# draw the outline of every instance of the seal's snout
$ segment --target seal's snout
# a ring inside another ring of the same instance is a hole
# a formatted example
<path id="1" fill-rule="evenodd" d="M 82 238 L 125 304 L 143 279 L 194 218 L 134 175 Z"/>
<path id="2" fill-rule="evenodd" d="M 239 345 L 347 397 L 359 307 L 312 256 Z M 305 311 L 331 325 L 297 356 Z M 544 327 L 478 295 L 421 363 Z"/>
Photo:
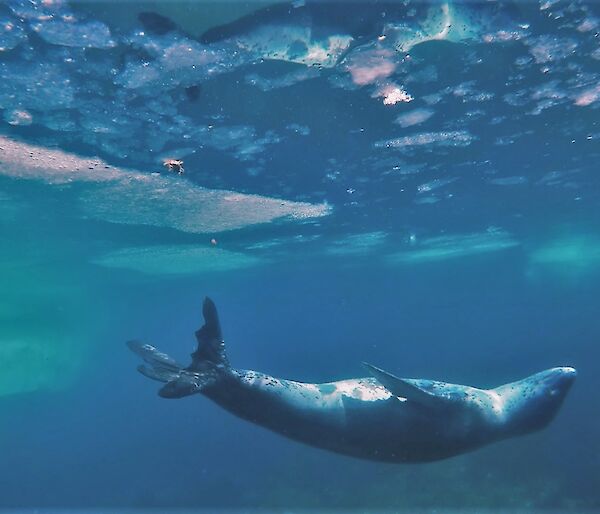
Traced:
<path id="1" fill-rule="evenodd" d="M 575 368 L 571 367 L 558 367 L 550 370 L 548 371 L 554 374 L 559 375 L 566 378 L 575 379 L 577 375 L 577 372 Z"/>
<path id="2" fill-rule="evenodd" d="M 577 373 L 576 369 L 572 367 L 557 367 L 559 368 L 554 368 L 548 371 L 548 379 L 551 383 L 551 390 L 556 394 L 561 393 L 565 395 L 575 380 Z"/>
<path id="3" fill-rule="evenodd" d="M 559 384 L 558 389 L 559 389 L 558 394 L 566 395 L 569 390 L 574 382 L 577 376 L 577 372 L 575 368 L 571 367 L 562 367 L 557 369 L 559 374 L 558 380 Z"/>
<path id="4" fill-rule="evenodd" d="M 563 368 L 559 368 L 562 372 L 564 376 L 570 377 L 573 381 L 575 379 L 577 375 L 577 371 L 575 368 L 571 367 L 561 367 Z"/>

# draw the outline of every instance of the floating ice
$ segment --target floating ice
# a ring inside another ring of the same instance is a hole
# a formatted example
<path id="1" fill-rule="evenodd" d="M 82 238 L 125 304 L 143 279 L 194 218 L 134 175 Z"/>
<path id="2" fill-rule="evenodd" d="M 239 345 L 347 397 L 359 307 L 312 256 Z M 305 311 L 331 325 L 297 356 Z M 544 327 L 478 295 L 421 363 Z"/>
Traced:
<path id="1" fill-rule="evenodd" d="M 536 101 L 535 106 L 526 114 L 535 115 L 539 115 L 545 110 L 565 102 L 568 95 L 559 81 L 554 80 L 548 83 L 542 84 L 533 88 L 530 93 L 530 98 Z"/>
<path id="2" fill-rule="evenodd" d="M 344 64 L 351 77 L 354 84 L 361 86 L 375 83 L 381 79 L 385 79 L 395 72 L 397 65 L 397 56 L 392 50 L 384 48 L 368 48 L 366 49 L 359 49 L 349 55 Z"/>
<path id="3" fill-rule="evenodd" d="M 527 90 L 520 90 L 514 92 L 508 93 L 503 97 L 504 101 L 509 105 L 515 107 L 519 107 L 527 105 L 529 103 L 528 92 Z"/>
<path id="4" fill-rule="evenodd" d="M 117 83 L 131 89 L 150 88 L 154 91 L 174 88 L 181 85 L 193 85 L 206 80 L 211 77 L 230 70 L 246 61 L 240 61 L 237 54 L 222 49 L 210 48 L 197 42 L 174 35 L 168 35 L 160 37 L 152 37 L 140 35 L 140 40 L 133 39 L 131 44 L 137 44 L 156 59 L 149 61 L 132 61 L 127 63 L 124 69 L 117 78 Z"/>
<path id="5" fill-rule="evenodd" d="M 14 48 L 26 39 L 25 32 L 19 23 L 11 19 L 4 17 L 0 17 L 0 53 L 10 50 Z"/>
<path id="6" fill-rule="evenodd" d="M 94 182 L 127 179 L 130 173 L 111 167 L 99 159 L 88 159 L 55 149 L 49 149 L 44 147 L 31 145 L 13 140 L 0 135 L 0 174 L 14 178 L 27 179 L 38 179 L 50 184 L 60 184 L 78 181 Z M 145 177 L 140 172 L 139 177 Z"/>
<path id="7" fill-rule="evenodd" d="M 418 205 L 429 205 L 437 203 L 440 201 L 440 198 L 434 195 L 427 195 L 429 196 L 425 196 L 419 197 L 414 199 L 414 203 Z"/>
<path id="8" fill-rule="evenodd" d="M 128 248 L 112 252 L 93 260 L 93 263 L 104 267 L 128 269 L 151 275 L 186 275 L 227 271 L 246 268 L 258 265 L 266 261 L 257 257 L 238 252 L 229 251 L 215 247 L 207 247 L 187 245 L 179 246 L 156 246 Z"/>
<path id="9" fill-rule="evenodd" d="M 568 169 L 559 171 L 555 170 L 550 171 L 546 173 L 540 178 L 536 181 L 536 185 L 551 186 L 565 186 L 570 183 L 573 183 L 568 180 L 574 175 L 581 172 L 581 169 L 575 168 L 577 169 Z"/>
<path id="10" fill-rule="evenodd" d="M 332 34 L 321 38 L 313 38 L 312 30 L 309 25 L 283 23 L 263 25 L 248 33 L 241 33 L 231 38 L 205 45 L 172 32 L 161 36 L 152 36 L 139 32 L 129 39 L 129 43 L 134 47 L 142 49 L 153 58 L 147 61 L 131 60 L 119 75 L 118 82 L 131 89 L 148 88 L 171 89 L 180 85 L 190 85 L 207 80 L 221 73 L 230 71 L 240 66 L 265 59 L 280 60 L 318 67 L 333 67 L 341 56 L 348 48 L 352 40 L 350 36 Z M 318 70 L 314 68 L 291 73 L 287 76 L 270 79 L 265 79 L 256 74 L 249 75 L 246 81 L 265 90 L 284 87 L 318 76 Z"/>
<path id="11" fill-rule="evenodd" d="M 586 116 L 600 105 L 595 67 L 598 52 L 591 9 L 560 9 L 562 18 L 531 19 L 531 28 L 503 23 L 493 12 L 513 13 L 502 4 L 442 3 L 371 7 L 363 22 L 375 29 L 352 43 L 342 31 L 356 27 L 351 14 L 367 11 L 353 5 L 343 6 L 348 17 L 326 24 L 280 9 L 279 21 L 265 15 L 258 24 L 235 25 L 243 30 L 206 45 L 175 28 L 161 34 L 107 19 L 104 26 L 90 17 L 72 16 L 67 2 L 11 0 L 0 23 L 0 47 L 6 47 L 0 67 L 0 101 L 5 132 L 42 136 L 64 147 L 84 148 L 149 171 L 161 169 L 161 157 L 180 157 L 195 151 L 187 160 L 190 179 L 207 176 L 195 173 L 215 170 L 214 183 L 225 183 L 234 189 L 237 182 L 275 192 L 298 186 L 298 194 L 325 195 L 319 189 L 358 189 L 352 200 L 364 193 L 357 208 L 365 208 L 371 195 L 397 185 L 405 191 L 430 185 L 433 177 L 459 176 L 455 170 L 423 178 L 408 178 L 409 167 L 394 168 L 403 154 L 445 152 L 445 146 L 466 146 L 475 140 L 475 123 L 504 117 L 503 131 L 489 130 L 483 143 L 519 141 L 536 121 L 522 115 L 542 113 L 564 118 L 575 103 Z M 125 170 L 104 169 L 105 161 L 73 162 L 63 154 L 53 158 L 62 165 L 32 170 L 32 160 L 45 161 L 35 150 L 25 166 L 11 165 L 3 173 L 24 177 L 31 175 L 51 183 L 85 181 L 101 184 L 83 186 L 86 214 L 121 221 L 156 224 L 193 231 L 210 230 L 217 221 L 194 206 L 208 200 L 203 189 L 185 180 L 174 186 L 165 177 L 139 178 Z M 348 158 L 303 181 L 287 180 L 270 167 L 282 159 L 285 144 L 299 142 L 291 131 L 304 135 L 306 130 L 285 127 L 293 121 L 317 127 L 313 120 L 328 112 L 333 149 L 342 133 L 334 125 L 342 121 L 350 136 L 344 145 L 398 136 L 375 144 L 397 150 L 375 155 L 393 160 L 371 177 L 359 167 L 365 158 L 351 151 Z M 300 102 L 314 101 L 314 110 L 284 119 L 265 118 L 255 124 L 247 118 L 256 111 L 239 108 L 240 94 L 249 93 L 248 101 L 271 106 L 272 89 L 320 76 L 309 88 L 294 88 Z M 372 130 L 363 121 L 372 116 L 357 99 L 362 86 L 388 104 L 398 104 L 380 121 L 389 125 Z M 580 143 L 590 131 L 588 117 L 562 125 L 561 134 Z M 431 40 L 482 41 L 495 45 L 429 45 L 413 52 L 413 45 Z M 338 100 L 363 114 L 343 120 L 332 111 Z M 445 189 L 415 195 L 418 203 L 434 202 L 444 198 Z M 239 173 L 219 174 L 220 166 L 231 166 L 231 156 L 245 163 Z M 511 177 L 485 175 L 483 184 L 507 185 Z M 421 108 L 410 111 L 399 103 L 411 98 L 407 91 L 416 95 Z M 275 202 L 258 208 L 269 220 L 279 208 Z M 225 228 L 244 224 L 227 209 Z M 299 62 L 297 66 L 261 62 L 265 57 Z M 111 36 L 119 46 L 109 51 L 85 48 L 110 44 Z M 490 68 L 490 57 L 501 59 L 507 66 Z M 325 91 L 333 83 L 355 92 Z M 124 201 L 111 203 L 101 195 L 115 194 Z M 570 178 L 546 181 L 566 187 Z M 502 152 L 491 151 L 492 169 Z M 261 174 L 260 180 L 249 181 L 247 174 Z M 235 84 L 244 79 L 258 89 Z M 173 198 L 181 194 L 193 207 Z M 33 124 L 29 130 L 7 126 Z M 397 115 L 396 131 L 388 123 Z M 493 72 L 493 84 L 486 75 L 486 68 Z M 585 166 L 583 157 L 571 166 Z M 478 102 L 476 110 L 462 104 Z M 390 198 L 378 197 L 378 202 L 394 202 Z M 335 67 L 325 74 L 319 66 Z M 140 201 L 140 212 L 135 212 L 134 201 Z M 547 35 L 533 33 L 542 26 Z M 167 189 L 164 198 L 154 192 Z"/>
<path id="12" fill-rule="evenodd" d="M 58 184 L 75 182 L 94 183 L 81 194 L 82 207 L 88 216 L 116 223 L 161 226 L 194 233 L 216 232 L 242 228 L 254 224 L 267 223 L 280 218 L 303 219 L 324 216 L 331 212 L 328 205 L 288 201 L 256 195 L 250 195 L 229 191 L 207 189 L 177 177 L 147 174 L 132 170 L 127 170 L 110 166 L 100 159 L 81 157 L 58 150 L 52 150 L 19 142 L 0 136 L 0 174 L 16 178 L 37 179 L 50 184 Z"/>
<path id="13" fill-rule="evenodd" d="M 421 194 L 421 193 L 425 193 L 433 191 L 458 180 L 458 177 L 451 177 L 447 178 L 439 178 L 417 186 L 417 192 Z"/>
<path id="14" fill-rule="evenodd" d="M 600 27 L 600 20 L 595 17 L 588 17 L 581 22 L 577 27 L 577 31 L 582 32 L 588 32 L 596 30 Z"/>
<path id="15" fill-rule="evenodd" d="M 353 40 L 351 36 L 344 34 L 332 34 L 319 38 L 314 36 L 311 25 L 291 24 L 280 23 L 261 26 L 246 34 L 239 34 L 233 38 L 237 47 L 247 53 L 253 60 L 264 59 L 279 60 L 312 66 L 317 66 L 325 68 L 330 68 L 336 65 L 341 56 L 348 50 Z"/>
<path id="16" fill-rule="evenodd" d="M 396 253 L 387 257 L 390 263 L 405 264 L 439 261 L 499 251 L 515 247 L 519 244 L 508 232 L 497 228 L 493 228 L 486 231 L 477 233 L 448 235 L 417 240 L 411 245 L 411 249 Z"/>
<path id="17" fill-rule="evenodd" d="M 9 61 L 0 63 L 0 75 L 2 79 L 0 87 L 0 107 L 7 108 L 16 108 L 26 110 L 48 111 L 53 109 L 68 108 L 72 106 L 74 101 L 74 89 L 69 78 L 59 64 L 46 62 L 25 63 Z"/>
<path id="18" fill-rule="evenodd" d="M 430 6 L 421 7 L 427 11 L 424 16 L 411 24 L 406 23 L 406 21 L 390 22 L 383 31 L 387 39 L 391 40 L 398 51 L 404 53 L 408 52 L 416 46 L 428 41 L 439 41 L 464 42 L 472 40 L 480 40 L 493 24 L 499 22 L 498 17 L 493 15 L 490 10 L 486 10 L 484 6 L 478 5 L 478 9 L 468 9 L 468 3 L 464 4 L 457 2 L 440 2 Z"/>
<path id="19" fill-rule="evenodd" d="M 531 94 L 531 98 L 535 100 L 546 99 L 559 100 L 565 98 L 566 94 L 557 80 L 553 80 L 553 81 L 543 84 L 534 88 Z"/>
<path id="20" fill-rule="evenodd" d="M 405 91 L 403 87 L 393 82 L 386 82 L 377 88 L 371 96 L 374 97 L 383 97 L 383 105 L 394 105 L 400 102 L 405 102 L 407 103 L 412 101 L 413 97 Z"/>
<path id="21" fill-rule="evenodd" d="M 388 235 L 384 232 L 378 231 L 368 233 L 354 234 L 333 242 L 334 243 L 327 248 L 326 252 L 333 255 L 365 255 L 377 250 L 385 244 Z"/>
<path id="22" fill-rule="evenodd" d="M 517 29 L 515 30 L 500 30 L 493 32 L 488 33 L 483 36 L 482 40 L 486 43 L 502 43 L 512 41 L 518 41 L 526 37 L 527 33 L 524 29 Z"/>
<path id="23" fill-rule="evenodd" d="M 519 185 L 527 183 L 528 181 L 527 177 L 521 176 L 513 176 L 509 177 L 501 177 L 488 180 L 492 185 L 504 186 Z"/>
<path id="24" fill-rule="evenodd" d="M 32 29 L 43 39 L 49 43 L 57 45 L 74 47 L 95 48 L 105 49 L 115 46 L 115 42 L 111 38 L 110 30 L 104 23 L 96 21 L 81 23 L 74 20 L 69 20 L 51 19 L 51 20 L 40 22 L 32 25 Z"/>
<path id="25" fill-rule="evenodd" d="M 574 104 L 581 107 L 590 105 L 596 102 L 600 99 L 600 84 L 598 84 L 582 91 L 576 94 Z"/>
<path id="26" fill-rule="evenodd" d="M 281 237 L 255 242 L 245 247 L 248 250 L 259 251 L 263 251 L 267 250 L 269 255 L 273 255 L 273 250 L 279 247 L 284 248 L 284 251 L 288 250 L 291 245 L 296 245 L 309 243 L 321 239 L 322 236 L 318 234 L 308 235 L 299 234 L 294 236 Z"/>
<path id="27" fill-rule="evenodd" d="M 482 102 L 491 100 L 494 96 L 494 94 L 488 92 L 482 91 L 478 91 L 475 86 L 476 86 L 475 81 L 469 81 L 464 83 L 460 84 L 452 89 L 452 93 L 455 97 L 459 97 L 465 102 Z"/>
<path id="28" fill-rule="evenodd" d="M 66 1 L 62 0 L 44 0 L 40 1 L 32 0 L 12 0 L 4 2 L 13 13 L 19 18 L 30 21 L 41 21 L 53 19 L 56 16 L 70 16 L 71 14 L 67 7 Z"/>
<path id="29" fill-rule="evenodd" d="M 399 115 L 394 121 L 403 128 L 407 128 L 424 122 L 428 120 L 435 112 L 431 109 L 423 108 L 419 108 Z"/>
<path id="30" fill-rule="evenodd" d="M 546 35 L 543 35 L 526 40 L 530 46 L 530 51 L 532 55 L 537 63 L 546 63 L 561 60 L 573 53 L 578 46 L 576 41 L 566 37 Z"/>
<path id="31" fill-rule="evenodd" d="M 315 68 L 303 68 L 274 78 L 265 78 L 255 73 L 247 75 L 245 78 L 245 82 L 257 87 L 264 92 L 268 91 L 292 86 L 301 82 L 321 76 L 319 70 Z"/>
<path id="32" fill-rule="evenodd" d="M 310 133 L 310 128 L 307 126 L 302 125 L 295 123 L 293 123 L 286 126 L 286 129 L 300 135 L 304 136 L 308 136 Z"/>
<path id="33" fill-rule="evenodd" d="M 413 135 L 381 141 L 375 143 L 375 148 L 402 148 L 416 146 L 434 145 L 445 146 L 468 146 L 476 138 L 466 131 L 445 131 L 443 132 L 435 132 L 421 133 Z"/>
<path id="34" fill-rule="evenodd" d="M 248 161 L 253 159 L 259 154 L 265 151 L 269 145 L 277 143 L 281 141 L 281 137 L 277 135 L 274 131 L 268 131 L 259 138 L 254 127 L 244 125 L 239 125 L 235 126 L 225 126 L 215 127 L 202 131 L 201 141 L 202 145 L 229 152 L 241 161 Z"/>

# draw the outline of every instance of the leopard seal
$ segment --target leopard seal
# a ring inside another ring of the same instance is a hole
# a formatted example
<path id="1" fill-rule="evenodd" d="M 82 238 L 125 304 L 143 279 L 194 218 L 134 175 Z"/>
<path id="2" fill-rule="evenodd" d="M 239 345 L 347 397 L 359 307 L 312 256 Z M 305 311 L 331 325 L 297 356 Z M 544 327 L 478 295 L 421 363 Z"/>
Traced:
<path id="1" fill-rule="evenodd" d="M 318 384 L 276 378 L 258 371 L 234 369 L 228 361 L 215 305 L 208 297 L 203 304 L 204 326 L 196 332 L 198 347 L 189 366 L 185 367 L 150 345 L 135 341 L 128 341 L 129 348 L 146 362 L 137 368 L 143 375 L 166 384 L 158 392 L 164 398 L 178 398 L 200 393 L 235 415 L 297 441 L 338 453 L 370 460 L 392 462 L 428 462 L 451 457 L 500 440 L 537 431 L 547 426 L 557 413 L 576 376 L 576 370 L 570 367 L 556 367 L 493 389 L 483 389 L 431 380 L 400 378 L 371 364 L 364 364 L 371 376 Z"/>

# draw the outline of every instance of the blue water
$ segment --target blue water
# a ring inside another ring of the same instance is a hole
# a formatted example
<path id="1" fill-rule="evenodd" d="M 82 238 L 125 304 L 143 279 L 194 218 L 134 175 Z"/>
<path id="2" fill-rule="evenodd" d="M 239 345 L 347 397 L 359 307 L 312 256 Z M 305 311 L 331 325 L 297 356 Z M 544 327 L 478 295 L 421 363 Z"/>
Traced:
<path id="1" fill-rule="evenodd" d="M 600 409 L 598 367 L 600 268 L 600 144 L 600 10 L 595 2 L 553 0 L 521 3 L 302 3 L 269 7 L 270 3 L 107 3 L 13 0 L 0 2 L 0 393 L 0 509 L 185 509 L 210 512 L 222 510 L 406 512 L 527 511 L 585 512 L 600 508 Z M 337 455 L 296 443 L 232 416 L 201 396 L 169 401 L 155 395 L 159 386 L 134 371 L 138 363 L 123 342 L 137 337 L 187 363 L 206 294 L 218 305 L 231 364 L 299 381 L 322 382 L 364 375 L 363 360 L 398 374 L 492 388 L 553 366 L 576 366 L 579 376 L 556 419 L 542 432 L 501 442 L 443 462 L 415 465 L 380 464 Z M 181 159 L 183 175 L 164 163 Z"/>

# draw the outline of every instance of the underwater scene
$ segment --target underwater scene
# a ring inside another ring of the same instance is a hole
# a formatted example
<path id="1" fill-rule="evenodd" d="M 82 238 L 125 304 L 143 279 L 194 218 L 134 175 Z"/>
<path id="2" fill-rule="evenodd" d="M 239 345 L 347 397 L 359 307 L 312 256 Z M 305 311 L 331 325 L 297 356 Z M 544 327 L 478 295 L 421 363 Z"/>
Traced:
<path id="1" fill-rule="evenodd" d="M 334 1 L 0 0 L 0 512 L 229 512 L 494 513 L 533 512 L 590 513 L 600 510 L 600 3 L 589 0 L 472 1 L 354 0 Z"/>

